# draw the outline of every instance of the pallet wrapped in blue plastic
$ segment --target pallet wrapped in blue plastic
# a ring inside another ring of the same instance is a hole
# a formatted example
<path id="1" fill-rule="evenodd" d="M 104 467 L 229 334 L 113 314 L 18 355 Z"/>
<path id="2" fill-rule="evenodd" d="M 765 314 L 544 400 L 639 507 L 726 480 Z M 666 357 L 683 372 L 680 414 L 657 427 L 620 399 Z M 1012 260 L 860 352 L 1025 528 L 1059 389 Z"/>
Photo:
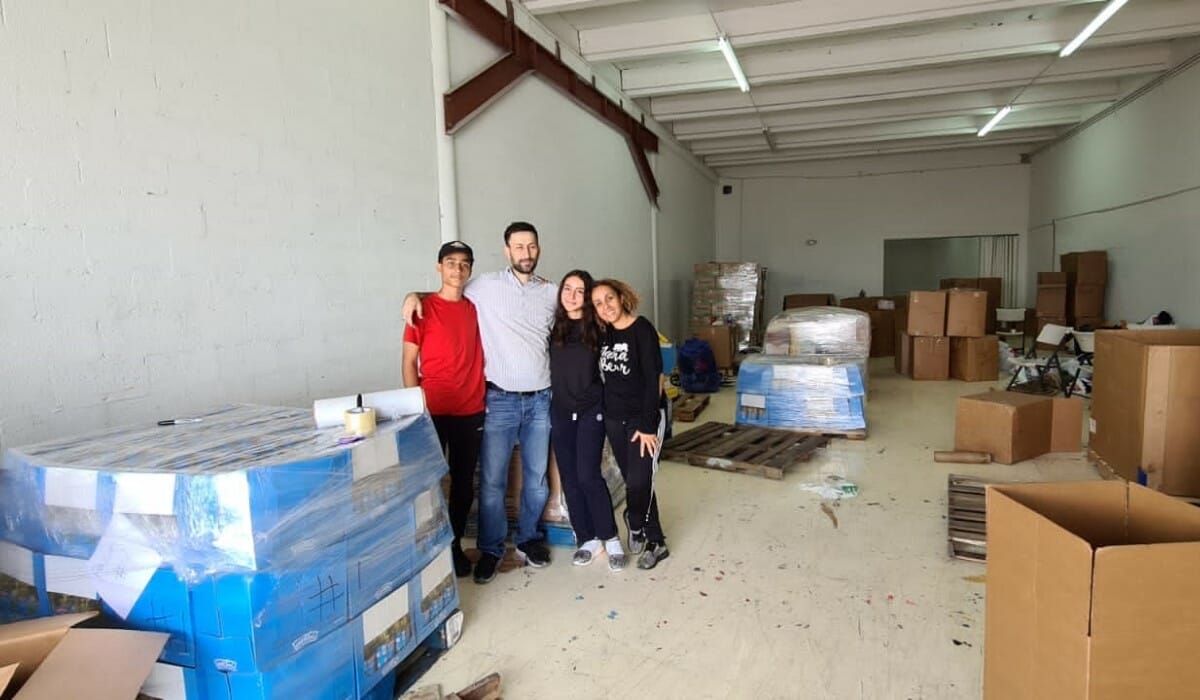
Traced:
<path id="1" fill-rule="evenodd" d="M 304 690 L 294 697 L 354 697 L 365 694 L 392 670 L 423 632 L 418 577 L 448 551 L 451 535 L 439 481 L 447 468 L 430 419 L 424 412 L 380 424 L 374 436 L 349 442 L 339 429 L 316 430 L 307 410 L 235 405 L 193 416 L 200 420 L 174 425 L 113 430 L 6 451 L 0 477 L 0 615 L 8 619 L 100 608 L 134 628 L 169 632 L 172 636 L 160 658 L 171 668 L 187 669 L 186 698 L 282 697 L 286 687 Z M 458 604 L 451 576 L 449 599 Z"/>

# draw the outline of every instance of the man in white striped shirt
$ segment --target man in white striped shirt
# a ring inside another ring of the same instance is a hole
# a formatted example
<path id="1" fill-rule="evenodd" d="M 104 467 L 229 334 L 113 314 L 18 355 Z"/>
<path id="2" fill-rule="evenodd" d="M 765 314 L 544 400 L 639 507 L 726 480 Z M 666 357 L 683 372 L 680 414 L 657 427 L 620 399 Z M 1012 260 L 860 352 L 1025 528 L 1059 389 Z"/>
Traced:
<path id="1" fill-rule="evenodd" d="M 505 253 L 510 265 L 505 270 L 482 274 L 469 282 L 464 292 L 477 308 L 487 379 L 486 408 L 480 464 L 479 526 L 478 546 L 481 556 L 474 569 L 474 582 L 482 584 L 492 581 L 503 556 L 508 525 L 504 505 L 509 463 L 514 445 L 521 444 L 522 484 L 517 534 L 514 539 L 519 554 L 530 565 L 538 569 L 549 564 L 549 551 L 537 526 L 549 495 L 546 476 L 550 429 L 550 381 L 548 339 L 557 302 L 557 285 L 533 273 L 540 255 L 537 229 L 528 222 L 513 222 L 504 231 Z M 411 294 L 405 299 L 404 318 L 421 313 L 420 302 Z"/>

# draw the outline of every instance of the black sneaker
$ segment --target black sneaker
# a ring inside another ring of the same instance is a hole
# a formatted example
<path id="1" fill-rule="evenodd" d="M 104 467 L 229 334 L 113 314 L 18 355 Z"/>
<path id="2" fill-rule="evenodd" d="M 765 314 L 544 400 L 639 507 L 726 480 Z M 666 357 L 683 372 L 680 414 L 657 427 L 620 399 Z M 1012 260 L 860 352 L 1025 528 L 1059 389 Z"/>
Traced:
<path id="1" fill-rule="evenodd" d="M 635 531 L 631 528 L 628 510 L 624 510 L 623 516 L 629 536 L 629 552 L 635 556 L 640 554 L 646 549 L 646 537 L 644 531 L 640 530 Z"/>
<path id="2" fill-rule="evenodd" d="M 655 567 L 658 562 L 669 557 L 669 551 L 665 543 L 650 542 L 646 545 L 646 549 L 638 559 L 637 564 L 638 568 L 645 569 L 651 569 Z"/>
<path id="3" fill-rule="evenodd" d="M 485 584 L 490 582 L 496 577 L 498 565 L 501 559 L 487 552 L 481 554 L 479 559 L 475 565 L 473 579 L 476 584 Z"/>
<path id="4" fill-rule="evenodd" d="M 459 545 L 453 544 L 451 548 L 454 569 L 457 577 L 462 578 L 471 575 L 472 571 L 472 564 Z"/>
<path id="5" fill-rule="evenodd" d="M 550 561 L 550 553 L 548 548 L 542 541 L 530 541 L 519 544 L 516 548 L 519 554 L 526 562 L 530 566 L 534 568 L 543 568 L 549 565 Z"/>

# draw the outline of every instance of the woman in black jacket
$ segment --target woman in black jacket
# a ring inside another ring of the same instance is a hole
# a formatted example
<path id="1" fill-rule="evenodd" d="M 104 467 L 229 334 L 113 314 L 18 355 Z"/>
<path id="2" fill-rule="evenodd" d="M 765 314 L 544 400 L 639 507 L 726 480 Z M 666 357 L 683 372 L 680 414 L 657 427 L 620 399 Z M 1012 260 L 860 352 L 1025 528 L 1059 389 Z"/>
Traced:
<path id="1" fill-rule="evenodd" d="M 666 419 L 661 407 L 662 392 L 661 377 L 663 365 L 658 333 L 647 318 L 635 315 L 639 301 L 637 294 L 630 286 L 617 280 L 606 279 L 597 281 L 591 296 L 598 317 L 605 327 L 600 342 L 600 368 L 603 377 L 607 435 L 626 483 L 627 513 L 630 552 L 641 555 L 637 562 L 639 568 L 650 570 L 669 555 L 659 518 L 654 482 Z"/>
<path id="2" fill-rule="evenodd" d="M 604 391 L 599 370 L 599 329 L 591 299 L 593 279 L 586 271 L 574 270 L 566 275 L 560 284 L 555 320 L 550 336 L 551 404 L 551 440 L 556 458 L 570 520 L 579 546 L 573 557 L 574 565 L 588 565 L 604 548 L 610 570 L 619 571 L 626 566 L 626 555 L 619 540 L 609 490 L 600 470 L 605 432 L 603 399 Z"/>

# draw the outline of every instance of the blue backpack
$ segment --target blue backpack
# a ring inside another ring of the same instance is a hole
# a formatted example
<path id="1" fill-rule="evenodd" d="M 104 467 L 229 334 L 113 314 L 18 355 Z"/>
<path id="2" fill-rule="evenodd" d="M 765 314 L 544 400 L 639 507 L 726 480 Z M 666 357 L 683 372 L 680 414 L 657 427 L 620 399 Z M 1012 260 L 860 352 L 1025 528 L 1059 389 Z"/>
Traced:
<path id="1" fill-rule="evenodd" d="M 709 342 L 699 339 L 693 338 L 685 341 L 678 351 L 678 367 L 681 385 L 684 391 L 691 393 L 717 393 L 721 385 L 721 375 L 716 363 L 715 356 Z"/>

